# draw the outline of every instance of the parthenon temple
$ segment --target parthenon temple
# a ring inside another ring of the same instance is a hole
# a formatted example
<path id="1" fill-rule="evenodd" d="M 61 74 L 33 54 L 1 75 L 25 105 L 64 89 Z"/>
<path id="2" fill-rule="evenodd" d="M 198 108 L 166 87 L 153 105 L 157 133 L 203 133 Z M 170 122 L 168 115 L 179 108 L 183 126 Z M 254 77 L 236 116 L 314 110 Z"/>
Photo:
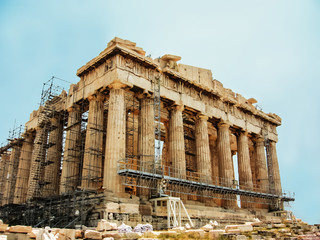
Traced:
<path id="1" fill-rule="evenodd" d="M 154 60 L 133 42 L 116 37 L 108 43 L 107 48 L 76 71 L 80 81 L 66 89 L 59 87 L 59 79 L 54 77 L 44 84 L 39 109 L 33 111 L 23 130 L 10 138 L 0 149 L 0 217 L 19 224 L 61 226 L 94 225 L 100 219 L 125 223 L 149 222 L 160 228 L 167 226 L 173 206 L 182 206 L 190 220 L 196 224 L 203 219 L 219 219 L 231 222 L 241 222 L 255 217 L 266 218 L 284 210 L 284 203 L 294 201 L 294 196 L 282 190 L 276 146 L 278 140 L 277 127 L 281 125 L 281 118 L 273 113 L 265 113 L 256 106 L 257 101 L 253 98 L 248 99 L 223 86 L 218 80 L 214 79 L 210 70 L 178 63 L 182 57 L 167 54 Z"/>

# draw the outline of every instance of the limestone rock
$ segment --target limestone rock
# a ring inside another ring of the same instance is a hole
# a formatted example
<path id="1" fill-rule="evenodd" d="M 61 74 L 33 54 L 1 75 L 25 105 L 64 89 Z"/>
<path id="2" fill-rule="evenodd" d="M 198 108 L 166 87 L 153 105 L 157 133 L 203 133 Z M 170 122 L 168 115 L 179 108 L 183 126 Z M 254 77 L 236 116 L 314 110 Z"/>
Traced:
<path id="1" fill-rule="evenodd" d="M 76 231 L 75 229 L 75 237 L 76 239 L 81 238 L 83 238 L 82 230 L 77 229 Z"/>
<path id="2" fill-rule="evenodd" d="M 58 236 L 59 240 L 75 240 L 76 236 L 76 230 L 72 229 L 59 229 L 58 234 Z M 82 237 L 82 234 L 79 236 Z"/>
<path id="3" fill-rule="evenodd" d="M 104 219 L 103 219 L 99 221 L 98 224 L 97 228 L 95 229 L 98 231 L 104 231 L 117 230 L 118 228 L 116 224 L 117 223 L 111 223 L 107 221 Z"/>
<path id="4" fill-rule="evenodd" d="M 4 232 L 8 230 L 8 224 L 1 224 L 0 227 L 0 232 Z"/>
<path id="5" fill-rule="evenodd" d="M 174 227 L 176 228 L 172 228 L 172 230 L 177 232 L 178 233 L 182 233 L 186 231 L 185 227 Z"/>
<path id="6" fill-rule="evenodd" d="M 236 240 L 247 240 L 247 237 L 244 235 L 237 235 L 236 238 Z"/>
<path id="7" fill-rule="evenodd" d="M 286 226 L 286 225 L 281 223 L 279 224 L 273 224 L 273 227 L 278 228 L 285 228 Z"/>
<path id="8" fill-rule="evenodd" d="M 207 232 L 210 232 L 208 231 L 213 230 L 213 226 L 211 224 L 207 224 L 201 228 L 203 230 Z"/>
<path id="9" fill-rule="evenodd" d="M 253 227 L 250 225 L 227 225 L 225 228 L 225 230 L 227 233 L 238 232 L 233 230 L 239 230 L 239 232 L 246 232 L 253 231 Z"/>
<path id="10" fill-rule="evenodd" d="M 105 231 L 107 232 L 103 232 L 102 235 L 103 238 L 108 238 L 108 237 L 110 238 L 119 239 L 124 237 L 124 234 L 122 233 L 117 232 L 119 231 Z"/>
<path id="11" fill-rule="evenodd" d="M 96 231 L 92 230 L 86 230 L 85 233 L 85 239 L 102 239 L 102 235 L 101 232 Z"/>
<path id="12" fill-rule="evenodd" d="M 22 226 L 18 225 L 16 226 L 12 226 L 9 228 L 9 232 L 16 233 L 31 233 L 32 231 L 32 227 L 30 226 Z"/>

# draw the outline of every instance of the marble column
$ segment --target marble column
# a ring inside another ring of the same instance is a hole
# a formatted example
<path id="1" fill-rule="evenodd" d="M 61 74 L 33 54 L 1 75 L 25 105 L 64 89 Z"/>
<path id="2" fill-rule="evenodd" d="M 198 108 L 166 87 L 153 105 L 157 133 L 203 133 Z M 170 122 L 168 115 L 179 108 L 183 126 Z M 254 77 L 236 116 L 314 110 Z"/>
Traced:
<path id="1" fill-rule="evenodd" d="M 24 139 L 22 145 L 19 163 L 18 171 L 17 176 L 17 180 L 15 190 L 14 199 L 13 203 L 18 204 L 26 202 L 26 196 L 28 189 L 28 184 L 30 173 L 31 161 L 34 143 L 34 134 L 32 133 L 24 133 L 23 137 Z"/>
<path id="2" fill-rule="evenodd" d="M 121 178 L 117 173 L 117 164 L 119 160 L 124 160 L 126 156 L 126 121 L 125 90 L 123 89 L 124 85 L 119 82 L 116 82 L 110 85 L 109 109 L 108 114 L 107 133 L 105 153 L 104 173 L 103 180 L 103 188 L 108 191 L 112 191 L 114 194 L 124 192 L 124 186 L 122 185 Z"/>
<path id="3" fill-rule="evenodd" d="M 81 189 L 99 189 L 102 185 L 102 171 L 103 151 L 103 135 L 104 113 L 104 104 L 105 96 L 101 93 L 96 93 L 88 98 L 89 102 L 89 110 L 87 127 L 86 132 L 85 149 L 83 163 Z"/>
<path id="4" fill-rule="evenodd" d="M 0 169 L 0 206 L 4 205 L 5 203 L 5 190 L 8 173 L 9 166 L 10 162 L 10 154 L 9 154 L 6 152 L 5 152 L 1 154 Z"/>
<path id="5" fill-rule="evenodd" d="M 224 122 L 220 122 L 218 125 L 218 135 L 217 142 L 219 161 L 219 173 L 221 180 L 220 185 L 230 187 L 234 186 L 233 185 L 234 176 L 233 167 L 232 155 L 230 145 L 230 136 L 229 129 L 230 125 L 228 123 Z M 222 199 L 222 203 L 221 203 L 223 207 L 234 208 L 236 207 L 236 201 L 232 199 L 236 199 L 236 196 L 232 195 L 225 196 L 231 200 Z"/>
<path id="6" fill-rule="evenodd" d="M 170 112 L 169 127 L 169 158 L 172 162 L 172 167 L 170 170 L 170 175 L 179 178 L 186 179 L 186 171 L 185 148 L 184 135 L 183 122 L 182 113 L 185 107 L 178 105 L 172 108 Z"/>
<path id="7" fill-rule="evenodd" d="M 267 168 L 265 150 L 263 137 L 259 136 L 255 138 L 255 147 L 256 167 L 256 181 L 258 190 L 264 193 L 270 192 L 269 191 L 269 187 L 268 172 Z"/>
<path id="8" fill-rule="evenodd" d="M 65 144 L 64 151 L 64 155 L 62 169 L 60 185 L 60 194 L 65 193 L 73 190 L 79 185 L 80 165 L 80 155 L 81 133 L 81 111 L 79 105 L 74 105 L 73 107 L 68 109 L 68 123 L 67 127 Z"/>
<path id="9" fill-rule="evenodd" d="M 63 124 L 59 116 L 56 116 L 51 119 L 51 124 L 49 136 L 49 141 L 47 153 L 47 157 L 45 167 L 44 181 L 45 185 L 44 184 L 43 191 L 44 197 L 47 197 L 59 194 L 60 176 L 61 159 L 62 151 L 62 142 L 63 128 Z"/>
<path id="10" fill-rule="evenodd" d="M 218 137 L 210 135 L 212 136 L 209 136 L 210 154 L 211 158 L 212 179 L 212 184 L 217 186 L 220 185 L 219 168 L 219 161 L 217 145 L 217 138 Z M 221 206 L 221 198 L 220 194 L 216 194 L 216 199 L 215 197 L 214 202 L 217 206 Z"/>
<path id="11" fill-rule="evenodd" d="M 152 171 L 154 165 L 155 147 L 154 114 L 154 99 L 149 96 L 140 96 L 140 112 L 139 116 L 138 147 L 138 153 L 140 164 L 141 171 L 145 171 L 148 172 Z M 141 188 L 143 189 L 139 189 L 139 195 L 142 197 L 148 197 L 150 190 Z"/>
<path id="12" fill-rule="evenodd" d="M 14 196 L 16 184 L 17 175 L 21 150 L 21 143 L 20 139 L 18 140 L 14 140 L 11 152 L 9 165 L 6 178 L 6 182 L 4 192 L 4 204 L 9 204 L 13 203 Z"/>
<path id="13" fill-rule="evenodd" d="M 27 199 L 28 200 L 29 200 L 35 197 L 41 197 L 41 184 L 40 184 L 43 177 L 44 171 L 43 165 L 44 165 L 46 155 L 47 145 L 47 141 L 48 133 L 47 128 L 48 127 L 45 126 L 41 127 L 37 127 L 36 130 L 36 134 L 34 143 L 34 147 L 31 160 L 31 166 L 28 184 Z"/>
<path id="14" fill-rule="evenodd" d="M 280 195 L 282 194 L 282 190 L 281 183 L 279 167 L 277 154 L 276 149 L 276 144 L 274 141 L 270 141 L 269 143 L 271 159 L 272 159 L 272 168 L 270 171 L 272 172 L 274 184 L 275 192 L 276 194 Z"/>
<path id="15" fill-rule="evenodd" d="M 210 150 L 209 143 L 208 126 L 207 122 L 208 118 L 207 116 L 199 115 L 196 120 L 195 125 L 195 133 L 196 149 L 196 153 L 197 171 L 200 175 L 200 179 L 202 183 L 203 182 L 211 184 L 212 182 L 212 172 L 211 163 Z"/>
<path id="16" fill-rule="evenodd" d="M 248 140 L 248 133 L 246 132 L 240 131 L 238 134 L 237 138 L 238 160 L 238 165 L 239 181 L 240 189 L 248 190 L 252 191 L 253 189 L 252 175 L 250 162 L 250 158 Z M 248 201 L 253 200 L 246 196 L 241 196 L 241 208 L 248 208 L 252 207 L 252 204 Z"/>

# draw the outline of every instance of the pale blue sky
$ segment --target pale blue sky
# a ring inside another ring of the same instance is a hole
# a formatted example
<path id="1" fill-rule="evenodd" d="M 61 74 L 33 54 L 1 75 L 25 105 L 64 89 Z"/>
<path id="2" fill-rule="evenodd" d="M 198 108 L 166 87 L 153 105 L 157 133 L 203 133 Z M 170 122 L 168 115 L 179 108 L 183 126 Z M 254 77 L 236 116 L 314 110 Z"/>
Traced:
<path id="1" fill-rule="evenodd" d="M 212 69 L 214 77 L 226 86 L 248 98 L 254 97 L 265 112 L 274 112 L 283 118 L 283 126 L 278 128 L 279 137 L 278 154 L 283 188 L 296 192 L 296 199 L 291 208 L 297 216 L 310 223 L 320 223 L 320 163 L 318 151 L 320 147 L 320 102 L 318 93 L 320 85 L 320 1 L 299 0 L 259 0 L 163 1 L 89 1 L 81 0 L 55 1 L 31 0 L 27 1 L 0 0 L 0 105 L 1 109 L 0 128 L 0 142 L 5 140 L 15 121 L 23 124 L 28 120 L 30 112 L 38 107 L 42 84 L 53 75 L 75 83 L 79 80 L 75 74 L 77 69 L 101 52 L 112 38 L 116 36 L 133 41 L 154 57 L 168 53 L 182 56 L 181 63 Z"/>

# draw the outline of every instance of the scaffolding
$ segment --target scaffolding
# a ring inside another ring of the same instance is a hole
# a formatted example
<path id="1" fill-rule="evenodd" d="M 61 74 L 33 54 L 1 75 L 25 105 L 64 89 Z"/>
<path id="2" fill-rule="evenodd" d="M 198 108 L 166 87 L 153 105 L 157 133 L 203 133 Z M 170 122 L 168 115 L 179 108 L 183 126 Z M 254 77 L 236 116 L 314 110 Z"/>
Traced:
<path id="1" fill-rule="evenodd" d="M 93 159 L 102 163 L 104 150 L 102 144 L 98 151 L 94 148 L 98 144 L 93 144 L 93 148 L 85 149 L 86 135 L 105 143 L 105 124 L 99 126 L 96 121 L 88 122 L 88 110 L 89 104 L 87 100 L 83 100 L 75 104 L 76 114 L 67 113 L 64 109 L 64 100 L 67 95 L 63 87 L 56 85 L 57 80 L 63 84 L 68 82 L 53 76 L 49 81 L 43 84 L 39 110 L 33 116 L 38 118 L 37 127 L 35 133 L 26 128 L 21 138 L 21 129 L 18 138 L 12 136 L 7 139 L 18 139 L 21 144 L 30 143 L 31 148 L 23 147 L 20 156 L 20 163 L 16 170 L 27 174 L 12 175 L 18 176 L 16 180 L 21 183 L 19 188 L 15 188 L 12 183 L 10 191 L 5 189 L 7 176 L 4 176 L 10 166 L 13 140 L 0 147 L 0 191 L 0 203 L 4 203 L 0 210 L 0 218 L 11 224 L 21 224 L 35 226 L 67 227 L 74 228 L 79 225 L 87 225 L 91 221 L 88 217 L 103 200 L 104 196 L 98 188 L 88 189 L 92 183 L 102 185 L 102 165 L 98 169 Z M 72 170 L 76 169 L 73 175 L 65 179 L 61 179 L 62 164 L 72 163 Z M 8 202 L 9 196 L 4 196 L 3 192 L 8 194 L 14 192 L 15 200 Z M 84 155 L 89 159 L 89 164 L 83 166 Z M 107 114 L 107 103 L 103 108 L 104 114 Z M 65 191 L 59 192 L 59 187 L 64 187 Z M 83 178 L 82 165 L 86 172 Z M 26 165 L 26 161 L 31 161 L 30 165 Z M 9 133 L 16 133 L 19 131 L 15 130 Z M 82 184 L 86 180 L 89 184 Z"/>

